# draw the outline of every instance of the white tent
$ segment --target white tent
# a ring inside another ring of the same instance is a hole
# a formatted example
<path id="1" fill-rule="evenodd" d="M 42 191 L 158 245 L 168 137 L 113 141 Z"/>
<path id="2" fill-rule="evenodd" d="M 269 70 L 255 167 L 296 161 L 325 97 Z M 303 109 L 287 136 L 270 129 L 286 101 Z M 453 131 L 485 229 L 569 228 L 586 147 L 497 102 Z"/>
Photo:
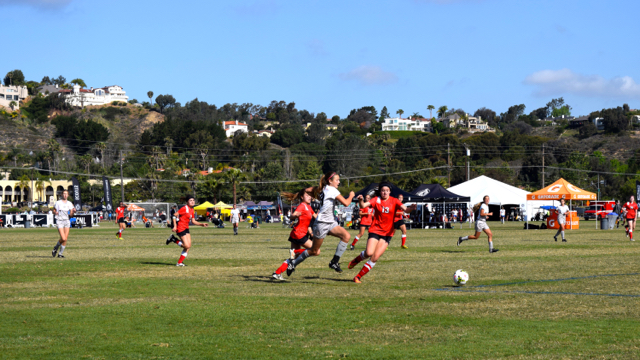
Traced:
<path id="1" fill-rule="evenodd" d="M 529 192 L 496 180 L 483 175 L 476 178 L 446 189 L 458 195 L 469 196 L 471 200 L 470 204 L 475 204 L 482 201 L 485 195 L 490 195 L 490 204 L 495 205 L 515 205 L 519 206 L 524 210 L 527 203 L 526 195 L 531 193 Z M 549 205 L 553 205 L 553 201 L 537 201 L 535 206 Z M 531 214 L 533 209 L 527 209 L 527 213 Z"/>

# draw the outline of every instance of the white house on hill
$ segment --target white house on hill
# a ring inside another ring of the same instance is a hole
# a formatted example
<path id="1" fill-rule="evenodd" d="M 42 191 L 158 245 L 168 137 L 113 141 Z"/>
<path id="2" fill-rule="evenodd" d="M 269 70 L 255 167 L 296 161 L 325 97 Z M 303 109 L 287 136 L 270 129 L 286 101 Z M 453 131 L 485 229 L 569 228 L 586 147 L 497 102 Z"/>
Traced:
<path id="1" fill-rule="evenodd" d="M 430 119 L 420 118 L 412 119 L 411 117 L 407 119 L 397 117 L 395 118 L 387 118 L 382 125 L 382 131 L 416 131 L 431 132 L 431 123 Z"/>
<path id="2" fill-rule="evenodd" d="M 19 107 L 19 102 L 27 98 L 28 96 L 28 91 L 26 86 L 5 86 L 0 84 L 0 105 L 8 109 L 9 109 L 12 102 L 15 102 L 14 110 L 17 110 Z"/>
<path id="3" fill-rule="evenodd" d="M 115 101 L 124 102 L 128 102 L 129 99 L 122 87 L 118 86 L 119 85 L 108 86 L 101 88 L 82 89 L 79 85 L 74 85 L 73 90 L 65 89 L 58 92 L 67 99 L 65 100 L 69 105 L 74 106 L 81 107 L 93 105 L 102 105 L 109 104 Z"/>
<path id="4" fill-rule="evenodd" d="M 234 121 L 228 121 L 224 122 L 224 128 L 227 137 L 232 137 L 237 131 L 241 131 L 245 133 L 248 133 L 248 125 L 244 123 L 241 123 L 236 120 Z"/>

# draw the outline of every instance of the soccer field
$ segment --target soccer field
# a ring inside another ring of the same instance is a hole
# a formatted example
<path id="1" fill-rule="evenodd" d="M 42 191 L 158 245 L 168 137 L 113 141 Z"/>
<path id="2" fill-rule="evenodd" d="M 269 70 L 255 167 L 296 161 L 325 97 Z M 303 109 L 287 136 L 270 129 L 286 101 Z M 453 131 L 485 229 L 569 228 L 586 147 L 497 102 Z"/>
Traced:
<path id="1" fill-rule="evenodd" d="M 241 223 L 240 236 L 232 236 L 232 228 L 192 228 L 193 246 L 183 268 L 174 267 L 181 250 L 174 244 L 164 246 L 169 229 L 126 229 L 123 240 L 117 240 L 113 223 L 90 229 L 72 229 L 64 259 L 51 258 L 51 249 L 58 238 L 56 229 L 0 229 L 0 358 L 155 359 L 248 358 L 459 359 L 508 358 L 526 359 L 569 358 L 640 358 L 640 242 L 629 242 L 623 230 L 597 231 L 593 221 L 581 223 L 582 230 L 567 231 L 568 243 L 553 242 L 553 230 L 521 230 L 523 223 L 509 224 L 490 223 L 498 253 L 489 254 L 485 236 L 456 248 L 457 237 L 472 233 L 467 224 L 454 230 L 409 230 L 406 250 L 401 249 L 399 232 L 392 241 L 390 248 L 360 285 L 351 281 L 363 265 L 347 271 L 347 263 L 365 247 L 365 239 L 359 242 L 356 251 L 346 251 L 341 263 L 345 272 L 339 275 L 327 267 L 339 240 L 326 238 L 321 256 L 307 259 L 285 283 L 272 282 L 270 276 L 288 255 L 288 230 L 278 225 L 264 225 L 259 229 L 248 229 Z M 453 286 L 452 274 L 459 268 L 471 274 L 468 285 L 458 288 Z"/>

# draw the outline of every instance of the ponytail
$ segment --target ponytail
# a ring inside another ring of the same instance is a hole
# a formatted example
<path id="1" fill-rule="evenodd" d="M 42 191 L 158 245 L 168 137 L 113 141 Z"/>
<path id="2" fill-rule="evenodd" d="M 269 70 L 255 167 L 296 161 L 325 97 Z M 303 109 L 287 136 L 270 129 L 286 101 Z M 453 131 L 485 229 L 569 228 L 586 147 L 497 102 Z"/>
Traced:
<path id="1" fill-rule="evenodd" d="M 334 172 L 329 172 L 324 174 L 321 178 L 318 186 L 317 187 L 313 187 L 310 194 L 313 198 L 317 198 L 319 194 L 323 191 L 324 187 L 328 185 L 330 180 L 338 173 Z"/>
<path id="2" fill-rule="evenodd" d="M 475 214 L 479 209 L 483 203 L 484 202 L 478 202 L 478 203 L 474 205 L 472 209 Z"/>
<path id="3" fill-rule="evenodd" d="M 299 200 L 301 202 L 305 193 L 309 194 L 312 198 L 316 198 L 313 194 L 313 188 L 304 188 L 302 189 L 296 193 L 283 192 L 282 191 L 281 196 L 288 200 L 290 202 L 298 201 Z"/>

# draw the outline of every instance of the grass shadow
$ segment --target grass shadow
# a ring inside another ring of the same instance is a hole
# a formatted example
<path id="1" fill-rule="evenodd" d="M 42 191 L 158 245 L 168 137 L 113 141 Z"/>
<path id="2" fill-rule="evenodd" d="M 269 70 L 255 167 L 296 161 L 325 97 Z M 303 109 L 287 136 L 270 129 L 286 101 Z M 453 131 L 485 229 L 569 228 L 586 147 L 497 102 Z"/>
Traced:
<path id="1" fill-rule="evenodd" d="M 27 258 L 52 258 L 52 259 L 55 257 L 49 256 L 24 256 Z"/>
<path id="2" fill-rule="evenodd" d="M 158 265 L 171 266 L 175 266 L 175 264 L 174 263 L 156 262 L 141 262 L 141 264 L 146 265 Z"/>
<path id="3" fill-rule="evenodd" d="M 460 250 L 442 250 L 439 252 L 446 253 L 463 253 L 466 251 Z"/>

